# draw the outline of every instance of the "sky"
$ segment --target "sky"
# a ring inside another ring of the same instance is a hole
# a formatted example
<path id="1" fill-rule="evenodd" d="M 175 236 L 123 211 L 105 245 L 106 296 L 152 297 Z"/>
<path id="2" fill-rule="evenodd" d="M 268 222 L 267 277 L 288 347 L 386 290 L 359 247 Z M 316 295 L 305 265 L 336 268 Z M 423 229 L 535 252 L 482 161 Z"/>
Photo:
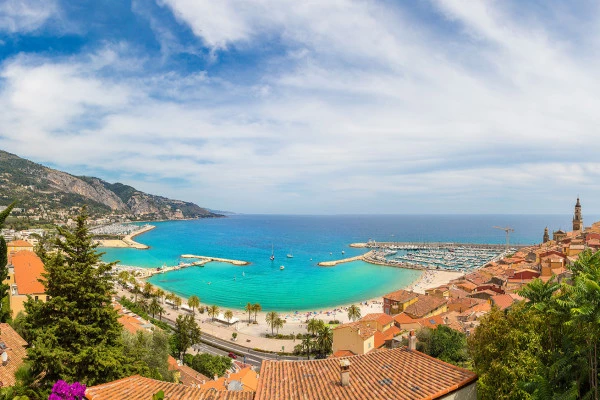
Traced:
<path id="1" fill-rule="evenodd" d="M 566 3 L 561 1 L 419 0 L 402 2 L 394 0 L 132 0 L 1 0 L 0 5 L 0 149 L 76 175 L 90 175 L 214 209 L 250 213 L 329 214 L 500 213 L 570 213 L 579 194 L 585 212 L 600 214 L 600 3 L 593 1 Z"/>

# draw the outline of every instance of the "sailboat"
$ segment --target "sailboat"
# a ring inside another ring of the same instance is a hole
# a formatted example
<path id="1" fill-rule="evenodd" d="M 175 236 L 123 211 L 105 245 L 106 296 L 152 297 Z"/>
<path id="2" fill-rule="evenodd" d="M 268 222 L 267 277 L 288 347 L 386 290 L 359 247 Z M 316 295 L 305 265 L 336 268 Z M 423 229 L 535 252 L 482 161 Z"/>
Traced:
<path id="1" fill-rule="evenodd" d="M 291 250 L 289 254 L 287 254 L 287 258 L 293 258 L 294 257 L 292 252 Z"/>
<path id="2" fill-rule="evenodd" d="M 272 262 L 275 258 L 274 255 L 274 251 L 273 244 L 272 245 L 272 253 L 270 257 L 270 259 Z"/>

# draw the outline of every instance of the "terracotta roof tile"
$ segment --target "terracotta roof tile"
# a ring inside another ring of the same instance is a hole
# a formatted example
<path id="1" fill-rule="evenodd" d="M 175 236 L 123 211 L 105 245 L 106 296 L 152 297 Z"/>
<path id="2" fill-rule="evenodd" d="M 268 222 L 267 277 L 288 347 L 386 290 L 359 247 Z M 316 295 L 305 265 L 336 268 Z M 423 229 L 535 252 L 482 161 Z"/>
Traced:
<path id="1" fill-rule="evenodd" d="M 42 261 L 34 252 L 23 250 L 17 252 L 12 255 L 11 262 L 14 267 L 14 272 L 15 280 L 19 294 L 27 294 L 44 293 L 45 289 L 41 282 L 37 280 L 41 278 L 44 271 L 44 266 Z"/>
<path id="2" fill-rule="evenodd" d="M 511 306 L 513 302 L 513 297 L 508 294 L 501 294 L 493 296 L 491 298 L 491 303 L 502 310 L 503 310 Z"/>
<path id="3" fill-rule="evenodd" d="M 415 292 L 403 290 L 402 289 L 387 294 L 382 297 L 385 298 L 395 301 L 401 302 L 403 303 L 408 301 L 414 298 L 419 296 L 419 294 L 415 293 Z"/>
<path id="4" fill-rule="evenodd" d="M 362 339 L 366 339 L 374 335 L 377 330 L 376 328 L 367 326 L 363 324 L 359 321 L 356 322 L 348 323 L 336 326 L 333 330 L 344 329 L 349 329 L 356 330 L 358 334 Z"/>
<path id="5" fill-rule="evenodd" d="M 3 342 L 7 347 L 6 351 L 8 356 L 8 363 L 4 366 L 0 366 L 0 386 L 6 387 L 9 386 L 14 386 L 16 382 L 15 373 L 21 366 L 26 355 L 25 347 L 27 344 L 13 328 L 6 323 L 0 323 L 0 342 Z"/>
<path id="6" fill-rule="evenodd" d="M 389 315 L 384 313 L 372 313 L 366 315 L 359 320 L 362 321 L 375 321 L 382 325 L 386 325 L 391 323 L 393 322 L 393 318 Z"/>
<path id="7" fill-rule="evenodd" d="M 421 318 L 446 304 L 447 300 L 443 298 L 432 296 L 420 296 L 415 303 L 408 306 L 404 311 L 408 315 L 414 318 Z"/>
<path id="8" fill-rule="evenodd" d="M 451 365 L 418 352 L 401 349 L 376 351 L 346 358 L 350 363 L 350 385 L 345 387 L 340 385 L 340 359 L 333 358 L 307 361 L 262 361 L 261 376 L 256 394 L 255 400 L 325 400 L 334 399 L 338 400 L 363 399 L 376 400 L 401 399 L 406 400 L 429 399 L 437 399 L 475 381 L 477 377 L 474 373 Z"/>
<path id="9" fill-rule="evenodd" d="M 334 353 L 330 357 L 334 358 L 345 357 L 353 356 L 356 354 L 349 350 L 339 350 Z"/>
<path id="10" fill-rule="evenodd" d="M 167 382 L 160 381 L 135 375 L 130 377 L 107 383 L 87 388 L 85 396 L 89 400 L 147 400 L 152 398 L 152 395 L 161 390 L 165 393 L 165 399 L 174 400 L 253 400 L 254 396 L 254 392 L 242 391 L 223 391 L 203 390 Z"/>
<path id="11" fill-rule="evenodd" d="M 7 247 L 29 247 L 33 248 L 34 246 L 30 243 L 26 241 L 22 240 L 16 240 L 7 243 Z"/>

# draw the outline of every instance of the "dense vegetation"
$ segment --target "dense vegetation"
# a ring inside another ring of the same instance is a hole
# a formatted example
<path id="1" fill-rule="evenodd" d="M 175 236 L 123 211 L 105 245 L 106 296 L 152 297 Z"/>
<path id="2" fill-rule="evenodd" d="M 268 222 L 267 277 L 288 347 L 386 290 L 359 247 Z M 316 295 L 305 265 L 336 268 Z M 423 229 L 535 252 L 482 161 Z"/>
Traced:
<path id="1" fill-rule="evenodd" d="M 558 283 L 553 281 L 545 282 L 536 279 L 519 293 L 529 301 L 515 305 L 506 312 L 495 309 L 484 318 L 475 333 L 468 341 L 475 369 L 479 376 L 479 394 L 482 399 L 598 399 L 598 343 L 600 336 L 600 251 L 592 254 L 589 250 L 580 254 L 579 259 L 571 268 L 573 275 L 569 282 Z"/>
<path id="2" fill-rule="evenodd" d="M 204 353 L 200 353 L 193 356 L 190 354 L 186 354 L 184 358 L 184 363 L 195 370 L 209 378 L 213 378 L 215 375 L 220 377 L 224 375 L 226 371 L 232 367 L 232 359 L 226 356 L 212 355 Z"/>
<path id="3" fill-rule="evenodd" d="M 8 261 L 8 253 L 7 244 L 3 236 L 0 235 L 0 322 L 6 322 L 10 316 L 10 311 L 8 301 L 8 295 L 9 285 L 4 283 L 4 281 L 8 275 L 8 269 L 7 265 Z M 7 207 L 4 211 L 0 213 L 0 229 L 2 229 L 5 221 L 9 215 L 15 204 L 14 202 Z"/>
<path id="4" fill-rule="evenodd" d="M 171 338 L 167 332 L 156 331 L 152 333 L 140 332 L 134 335 L 125 332 L 117 319 L 117 314 L 111 303 L 113 285 L 110 275 L 113 265 L 99 262 L 100 256 L 87 231 L 85 208 L 77 219 L 77 225 L 72 230 L 59 228 L 52 252 L 39 251 L 45 262 L 45 271 L 42 282 L 49 297 L 47 302 L 37 301 L 31 298 L 25 304 L 27 315 L 19 314 L 13 322 L 13 327 L 30 343 L 27 351 L 28 361 L 16 374 L 18 384 L 14 387 L 0 390 L 0 399 L 11 399 L 18 395 L 27 395 L 30 399 L 47 398 L 50 388 L 60 379 L 70 382 L 78 382 L 90 386 L 137 374 L 157 379 L 172 381 L 173 377 L 168 370 L 168 357 L 170 350 Z"/>

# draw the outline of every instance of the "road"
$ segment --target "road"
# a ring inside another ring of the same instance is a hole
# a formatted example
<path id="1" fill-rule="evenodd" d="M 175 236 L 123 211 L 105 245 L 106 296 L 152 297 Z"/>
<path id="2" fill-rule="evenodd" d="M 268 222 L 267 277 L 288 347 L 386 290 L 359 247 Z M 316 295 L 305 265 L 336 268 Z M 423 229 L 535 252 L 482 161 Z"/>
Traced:
<path id="1" fill-rule="evenodd" d="M 280 356 L 277 354 L 257 351 L 226 340 L 221 339 L 203 332 L 200 339 L 202 344 L 197 345 L 192 348 L 195 351 L 205 352 L 210 354 L 227 356 L 230 352 L 235 354 L 238 356 L 237 360 L 256 366 L 260 366 L 263 360 L 290 360 L 294 361 L 301 360 L 305 358 L 292 356 Z M 167 318 L 163 318 L 163 321 L 174 327 L 175 327 L 175 322 Z"/>

